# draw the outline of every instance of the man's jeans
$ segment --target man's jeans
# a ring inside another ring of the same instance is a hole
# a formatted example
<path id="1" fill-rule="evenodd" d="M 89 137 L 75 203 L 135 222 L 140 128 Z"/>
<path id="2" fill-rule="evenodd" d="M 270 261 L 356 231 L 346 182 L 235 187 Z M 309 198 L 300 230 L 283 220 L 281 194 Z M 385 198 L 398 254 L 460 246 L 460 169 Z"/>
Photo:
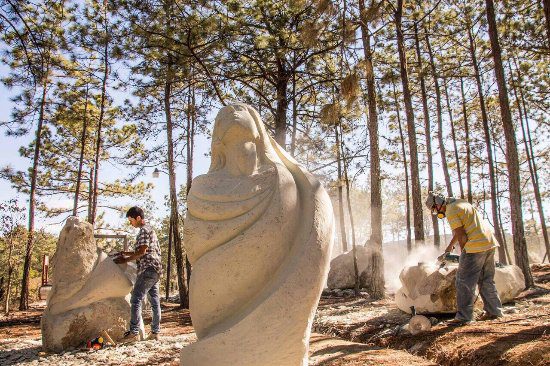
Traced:
<path id="1" fill-rule="evenodd" d="M 147 293 L 149 292 L 153 316 L 152 314 L 152 323 L 151 325 L 152 333 L 160 333 L 160 325 L 161 313 L 159 293 L 159 280 L 160 276 L 153 268 L 148 268 L 138 275 L 131 294 L 131 309 L 130 332 L 137 334 L 139 333 L 139 326 L 141 322 L 141 317 L 142 301 Z"/>
<path id="2" fill-rule="evenodd" d="M 479 291 L 484 304 L 484 310 L 489 314 L 497 316 L 502 316 L 502 307 L 494 281 L 495 267 L 494 257 L 495 249 L 479 253 L 467 253 L 463 251 L 460 257 L 459 266 L 456 278 L 457 300 L 457 312 L 455 318 L 459 320 L 468 321 L 473 320 L 473 308 L 476 295 L 476 284 L 479 285 Z"/>

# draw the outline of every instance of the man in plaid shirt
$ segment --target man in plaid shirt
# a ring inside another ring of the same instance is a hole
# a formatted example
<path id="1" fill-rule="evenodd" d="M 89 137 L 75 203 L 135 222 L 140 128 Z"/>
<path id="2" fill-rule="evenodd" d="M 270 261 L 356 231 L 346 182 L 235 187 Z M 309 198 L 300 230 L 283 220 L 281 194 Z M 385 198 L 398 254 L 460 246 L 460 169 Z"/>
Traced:
<path id="1" fill-rule="evenodd" d="M 133 252 L 120 252 L 118 256 L 114 259 L 115 263 L 125 263 L 136 260 L 137 264 L 137 278 L 132 291 L 131 298 L 131 312 L 130 329 L 124 335 L 123 342 L 127 343 L 139 340 L 139 326 L 141 322 L 141 312 L 142 302 L 147 293 L 149 292 L 153 314 L 151 327 L 152 331 L 147 340 L 158 340 L 158 335 L 160 331 L 160 325 L 161 313 L 159 291 L 159 280 L 162 272 L 160 248 L 157 237 L 154 231 L 145 221 L 144 213 L 142 209 L 138 207 L 133 207 L 128 210 L 126 215 L 132 227 L 140 228 L 136 241 Z"/>

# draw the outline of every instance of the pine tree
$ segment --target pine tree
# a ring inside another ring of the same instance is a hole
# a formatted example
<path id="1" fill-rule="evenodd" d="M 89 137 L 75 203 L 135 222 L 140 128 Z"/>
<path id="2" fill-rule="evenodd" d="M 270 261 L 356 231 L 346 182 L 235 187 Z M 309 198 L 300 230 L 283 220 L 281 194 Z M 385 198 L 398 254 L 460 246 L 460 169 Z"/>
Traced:
<path id="1" fill-rule="evenodd" d="M 54 70 L 60 64 L 59 51 L 64 42 L 63 33 L 63 24 L 66 19 L 65 6 L 64 1 L 49 0 L 39 4 L 25 4 L 8 1 L 9 6 L 1 8 L 8 13 L 4 17 L 10 19 L 10 28 L 2 36 L 9 48 L 4 60 L 10 67 L 12 74 L 2 80 L 7 87 L 18 86 L 22 91 L 15 101 L 26 107 L 19 109 L 14 109 L 13 120 L 20 124 L 31 123 L 34 117 L 34 111 L 38 110 L 37 124 L 33 146 L 32 166 L 30 170 L 29 195 L 28 236 L 21 288 L 19 310 L 28 310 L 29 284 L 29 272 L 31 264 L 34 242 L 37 178 L 39 171 L 43 130 L 48 118 L 47 113 L 48 96 L 53 86 Z M 26 133 L 26 127 L 22 127 L 16 133 Z"/>
<path id="2" fill-rule="evenodd" d="M 411 176 L 411 190 L 413 206 L 414 232 L 416 242 L 421 242 L 425 240 L 424 229 L 423 212 L 420 185 L 419 166 L 415 122 L 414 121 L 414 113 L 412 103 L 412 97 L 409 84 L 409 78 L 406 53 L 405 48 L 405 41 L 402 27 L 404 3 L 403 0 L 397 0 L 397 4 L 394 10 L 394 18 L 396 30 L 396 37 L 398 49 L 400 69 L 407 124 L 407 128 L 409 141 Z"/>
<path id="3" fill-rule="evenodd" d="M 373 1 L 368 10 L 365 6 L 364 0 L 358 0 L 360 18 L 361 36 L 365 60 L 365 71 L 367 87 L 368 121 L 368 125 L 370 148 L 370 176 L 371 188 L 370 192 L 371 196 L 371 235 L 369 241 L 371 247 L 370 256 L 370 261 L 372 268 L 367 269 L 371 274 L 367 277 L 370 279 L 369 294 L 375 299 L 381 299 L 385 297 L 384 288 L 384 274 L 383 270 L 384 266 L 382 244 L 383 240 L 382 231 L 382 192 L 380 158 L 379 145 L 379 123 L 377 105 L 377 96 L 375 86 L 373 59 L 373 54 L 371 44 L 371 35 L 369 29 L 369 23 L 375 19 L 382 3 L 377 3 Z"/>
<path id="4" fill-rule="evenodd" d="M 524 230 L 523 216 L 522 211 L 522 201 L 519 176 L 519 165 L 517 147 L 517 143 L 510 108 L 502 60 L 502 55 L 498 37 L 498 32 L 496 22 L 494 4 L 492 0 L 485 0 L 490 40 L 494 63 L 494 69 L 498 87 L 501 117 L 506 143 L 506 159 L 509 176 L 509 186 L 511 217 L 515 259 L 517 265 L 521 268 L 525 278 L 525 284 L 526 288 L 532 287 L 534 283 L 530 269 Z"/>

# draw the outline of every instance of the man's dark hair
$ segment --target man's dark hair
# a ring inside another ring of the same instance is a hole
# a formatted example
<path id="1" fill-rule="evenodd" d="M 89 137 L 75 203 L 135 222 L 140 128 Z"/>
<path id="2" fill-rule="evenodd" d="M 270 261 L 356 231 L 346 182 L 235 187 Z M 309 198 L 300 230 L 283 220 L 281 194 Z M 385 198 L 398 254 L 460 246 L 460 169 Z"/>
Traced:
<path id="1" fill-rule="evenodd" d="M 142 219 L 146 218 L 144 216 L 144 211 L 139 207 L 135 206 L 133 207 L 132 207 L 127 211 L 126 215 L 127 219 L 129 217 L 136 219 L 139 215 Z"/>

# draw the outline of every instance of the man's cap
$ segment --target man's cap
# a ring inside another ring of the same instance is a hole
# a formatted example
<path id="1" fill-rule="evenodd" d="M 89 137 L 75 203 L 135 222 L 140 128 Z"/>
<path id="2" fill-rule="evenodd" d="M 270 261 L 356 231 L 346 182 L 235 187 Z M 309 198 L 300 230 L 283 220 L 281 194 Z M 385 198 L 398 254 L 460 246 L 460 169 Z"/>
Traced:
<path id="1" fill-rule="evenodd" d="M 437 206 L 441 206 L 445 204 L 447 200 L 445 196 L 441 194 L 433 192 L 434 191 L 429 191 L 425 202 L 426 206 L 430 209 L 436 204 Z"/>

